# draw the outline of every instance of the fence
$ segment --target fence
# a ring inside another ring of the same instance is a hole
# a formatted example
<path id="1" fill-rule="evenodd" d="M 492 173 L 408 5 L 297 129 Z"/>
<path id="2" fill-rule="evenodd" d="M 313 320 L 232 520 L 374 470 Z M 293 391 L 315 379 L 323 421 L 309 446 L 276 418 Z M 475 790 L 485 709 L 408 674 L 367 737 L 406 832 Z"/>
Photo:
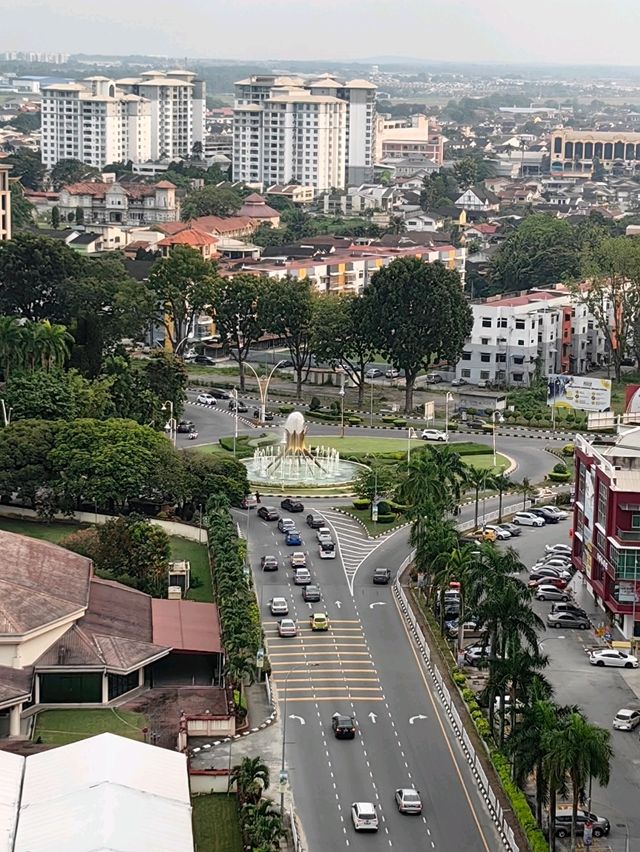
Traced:
<path id="1" fill-rule="evenodd" d="M 414 615 L 408 600 L 399 581 L 401 574 L 414 559 L 413 553 L 400 566 L 393 585 L 393 591 L 397 599 L 399 607 L 422 656 L 427 669 L 433 680 L 453 731 L 458 740 L 491 816 L 497 827 L 505 849 L 515 852 L 520 852 L 513 831 L 505 819 L 498 799 L 491 786 L 477 754 L 457 712 L 439 669 L 431 659 L 431 655 L 423 633 Z"/>

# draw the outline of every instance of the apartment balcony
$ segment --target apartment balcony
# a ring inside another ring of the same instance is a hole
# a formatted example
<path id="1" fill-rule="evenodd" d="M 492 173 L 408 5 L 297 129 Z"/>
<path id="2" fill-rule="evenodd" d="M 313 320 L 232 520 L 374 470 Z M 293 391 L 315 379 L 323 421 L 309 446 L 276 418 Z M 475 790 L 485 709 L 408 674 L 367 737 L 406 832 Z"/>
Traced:
<path id="1" fill-rule="evenodd" d="M 616 528 L 616 536 L 620 541 L 633 542 L 640 544 L 640 530 L 624 530 L 620 528 Z"/>

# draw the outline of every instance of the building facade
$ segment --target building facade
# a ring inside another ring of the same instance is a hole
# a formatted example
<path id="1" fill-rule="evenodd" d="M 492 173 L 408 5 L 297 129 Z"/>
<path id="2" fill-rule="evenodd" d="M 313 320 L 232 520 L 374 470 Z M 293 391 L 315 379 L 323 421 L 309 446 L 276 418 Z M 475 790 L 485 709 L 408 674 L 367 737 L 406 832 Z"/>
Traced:
<path id="1" fill-rule="evenodd" d="M 294 181 L 319 191 L 359 184 L 372 178 L 375 86 L 361 79 L 343 83 L 326 76 L 310 81 L 297 77 L 280 77 L 272 75 L 259 75 L 237 82 L 235 89 L 233 156 L 233 174 L 235 179 L 254 185 L 286 184 Z"/>
<path id="2" fill-rule="evenodd" d="M 576 436 L 575 466 L 576 478 L 573 526 L 572 559 L 577 569 L 583 573 L 596 600 L 627 638 L 640 637 L 640 427 L 624 430 L 612 447 L 597 447 L 580 435 Z"/>
<path id="3" fill-rule="evenodd" d="M 640 163 L 640 132 L 633 133 L 613 131 L 575 130 L 569 128 L 556 128 L 551 132 L 550 169 L 552 174 L 565 174 L 582 175 L 586 178 L 590 176 L 593 169 L 594 160 L 598 160 L 606 169 L 610 169 L 616 162 L 635 169 Z"/>
<path id="4" fill-rule="evenodd" d="M 9 184 L 9 173 L 11 166 L 0 164 L 0 241 L 11 239 L 11 198 Z"/>
<path id="5" fill-rule="evenodd" d="M 127 226 L 172 222 L 180 219 L 180 208 L 176 196 L 176 186 L 168 181 L 161 181 L 153 185 L 108 183 L 86 181 L 62 187 L 59 196 L 59 209 L 62 221 L 79 209 L 83 210 L 83 220 L 86 225 L 97 224 L 113 224 Z"/>
<path id="6" fill-rule="evenodd" d="M 376 117 L 375 148 L 375 162 L 379 163 L 388 158 L 407 159 L 426 158 L 432 160 L 438 166 L 442 165 L 444 157 L 444 138 L 437 127 L 430 130 L 429 121 L 426 115 L 416 114 L 407 119 L 390 118 L 382 116 Z"/>

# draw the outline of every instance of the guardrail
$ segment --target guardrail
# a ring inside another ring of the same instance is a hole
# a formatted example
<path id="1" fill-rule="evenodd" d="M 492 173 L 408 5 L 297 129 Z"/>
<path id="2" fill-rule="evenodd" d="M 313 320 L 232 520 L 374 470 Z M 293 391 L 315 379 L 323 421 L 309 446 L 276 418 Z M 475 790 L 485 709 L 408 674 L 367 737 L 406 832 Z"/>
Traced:
<path id="1" fill-rule="evenodd" d="M 400 566 L 393 584 L 393 591 L 402 614 L 418 648 L 428 671 L 434 682 L 454 734 L 459 742 L 466 760 L 470 767 L 475 780 L 493 820 L 498 830 L 505 849 L 515 852 L 520 852 L 513 830 L 506 820 L 500 803 L 489 782 L 480 760 L 466 731 L 442 676 L 436 664 L 432 661 L 430 650 L 423 632 L 414 615 L 408 600 L 400 583 L 400 576 L 415 557 L 415 550 Z"/>

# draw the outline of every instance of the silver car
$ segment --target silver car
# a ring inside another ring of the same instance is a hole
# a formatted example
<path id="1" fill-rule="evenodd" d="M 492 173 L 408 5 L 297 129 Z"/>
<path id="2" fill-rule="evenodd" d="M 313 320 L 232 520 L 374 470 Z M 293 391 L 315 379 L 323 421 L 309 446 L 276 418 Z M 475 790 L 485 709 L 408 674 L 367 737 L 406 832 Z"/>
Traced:
<path id="1" fill-rule="evenodd" d="M 547 617 L 547 626 L 551 628 L 574 628 L 582 630 L 589 629 L 591 625 L 589 618 L 585 616 L 572 612 L 551 612 Z"/>
<path id="2" fill-rule="evenodd" d="M 422 802 L 418 791 L 413 788 L 400 788 L 395 791 L 395 799 L 398 809 L 401 813 L 414 814 L 421 814 L 422 810 Z"/>
<path id="3" fill-rule="evenodd" d="M 549 584 L 544 584 L 537 587 L 535 594 L 535 599 L 542 601 L 548 600 L 553 601 L 568 601 L 570 596 L 566 589 L 561 589 Z"/>

